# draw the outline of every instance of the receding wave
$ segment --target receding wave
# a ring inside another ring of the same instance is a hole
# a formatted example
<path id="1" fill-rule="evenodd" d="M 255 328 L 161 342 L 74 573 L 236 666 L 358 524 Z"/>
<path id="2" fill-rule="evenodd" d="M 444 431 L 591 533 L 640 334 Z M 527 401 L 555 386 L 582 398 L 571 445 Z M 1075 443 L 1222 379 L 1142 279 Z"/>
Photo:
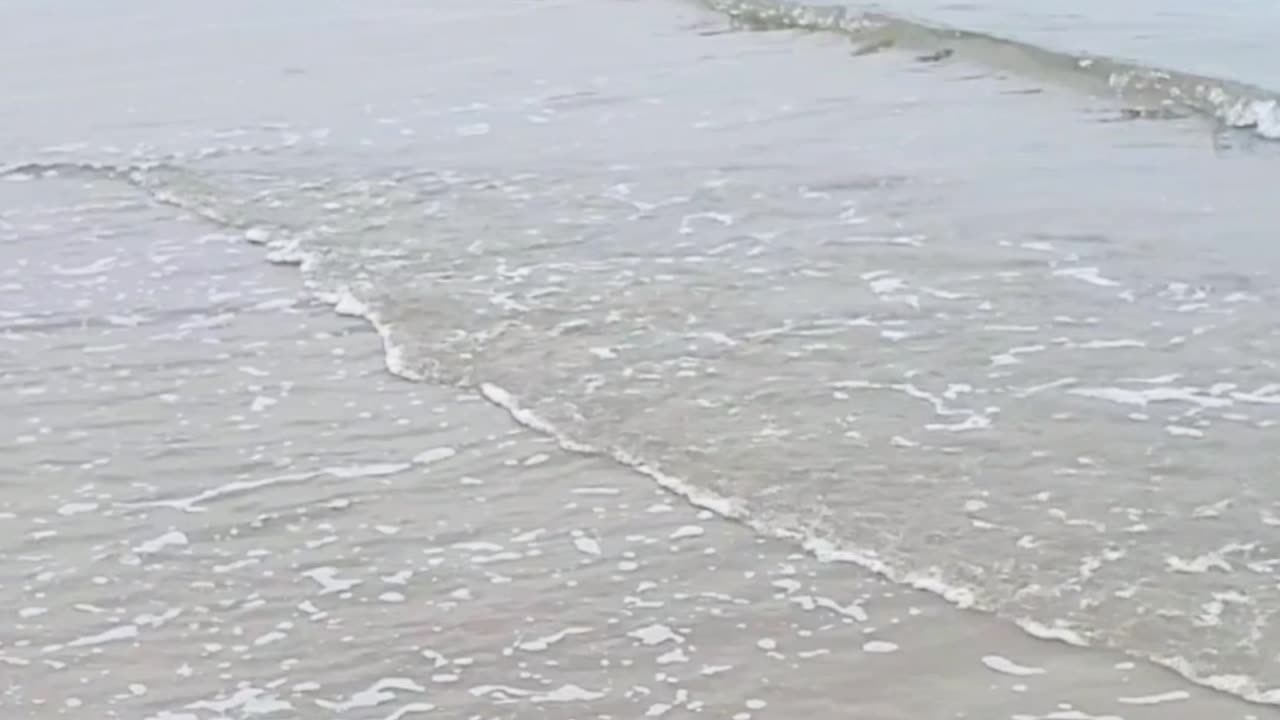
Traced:
<path id="1" fill-rule="evenodd" d="M 1215 78 L 1100 56 L 1063 53 L 1016 40 L 874 12 L 864 12 L 841 6 L 756 0 L 701 0 L 705 5 L 724 14 L 741 27 L 762 30 L 802 30 L 839 33 L 848 36 L 863 53 L 894 47 L 925 53 L 922 58 L 937 60 L 955 57 L 1079 88 L 1088 93 L 1114 96 L 1135 114 L 1159 117 L 1167 113 L 1187 112 L 1207 116 L 1228 127 L 1252 130 L 1265 139 L 1280 139 L 1280 92 L 1222 78 Z"/>
<path id="2" fill-rule="evenodd" d="M 766 418 L 766 427 L 735 448 L 732 434 L 746 428 L 725 426 L 719 441 L 727 446 L 700 461 L 695 455 L 668 455 L 682 434 L 656 445 L 644 427 L 618 432 L 609 425 L 644 413 L 628 404 L 614 414 L 592 418 L 588 406 L 599 389 L 601 367 L 586 368 L 587 394 L 557 397 L 583 369 L 567 367 L 568 376 L 530 367 L 524 358 L 547 352 L 548 333 L 559 333 L 558 345 L 584 330 L 573 321 L 521 327 L 486 316 L 484 309 L 460 316 L 457 295 L 485 291 L 488 305 L 505 308 L 519 304 L 500 285 L 449 286 L 447 275 L 436 275 L 430 295 L 417 299 L 403 280 L 428 277 L 424 266 L 409 266 L 410 274 L 369 283 L 366 271 L 350 263 L 360 256 L 397 271 L 405 269 L 407 253 L 400 246 L 353 245 L 350 241 L 375 231 L 362 224 L 339 228 L 338 217 L 361 223 L 361 207 L 375 207 L 385 214 L 403 206 L 405 220 L 390 225 L 396 238 L 420 233 L 423 198 L 439 196 L 442 187 L 497 193 L 493 200 L 504 203 L 508 189 L 428 174 L 386 180 L 356 179 L 347 185 L 282 178 L 284 185 L 255 192 L 251 178 L 211 175 L 168 164 L 33 164 L 8 167 L 8 174 L 36 177 L 81 174 L 128 183 L 158 202 L 182 209 L 265 247 L 270 261 L 302 265 L 311 287 L 343 314 L 366 317 L 383 337 L 387 369 L 410 380 L 468 386 L 526 426 L 555 438 L 566 450 L 609 458 L 642 474 L 693 503 L 768 536 L 795 543 L 824 561 L 853 563 L 902 584 L 939 595 L 959 607 L 992 612 L 1010 619 L 1032 635 L 1077 645 L 1099 644 L 1134 653 L 1173 668 L 1191 680 L 1261 703 L 1280 703 L 1280 693 L 1247 674 L 1231 673 L 1158 647 L 1130 647 L 1076 620 L 1061 620 L 1056 609 L 1008 602 L 1008 588 L 984 586 L 996 578 L 1020 576 L 1014 567 L 995 566 L 1000 575 L 958 573 L 921 544 L 908 552 L 865 532 L 822 522 L 808 500 L 789 502 L 772 487 L 743 487 L 724 477 L 756 468 L 764 477 L 812 464 L 806 472 L 828 472 L 826 462 L 842 463 L 830 437 L 773 427 L 779 420 Z M 803 371 L 789 393 L 808 387 L 845 398 L 857 393 L 900 394 L 908 404 L 891 409 L 893 413 L 937 413 L 932 432 L 957 438 L 969 428 L 980 428 L 990 410 L 963 408 L 966 386 L 956 384 L 937 394 L 922 384 L 836 381 L 823 391 L 823 381 Z M 835 325 L 823 320 L 809 326 L 787 325 L 757 333 L 699 333 L 705 359 L 727 360 L 726 352 L 753 352 L 742 359 L 758 363 L 777 350 L 795 358 L 795 347 L 819 351 L 840 334 L 875 325 L 866 319 Z M 1116 545 L 1083 562 L 1079 579 L 1068 562 L 1061 583 L 1026 595 L 1032 600 L 1075 587 L 1124 553 Z M 646 378 L 667 362 L 688 374 L 690 357 L 682 349 L 669 359 L 632 366 Z M 877 506 L 861 497 L 859 515 L 873 525 L 899 505 Z M 461 255 L 431 260 L 479 279 L 463 250 Z M 963 521 L 997 500 L 950 499 L 964 505 Z M 940 501 L 928 484 L 889 492 L 923 492 Z M 776 457 L 768 468 L 757 465 L 789 445 L 792 455 Z M 826 412 L 820 395 L 812 395 L 815 416 Z M 711 218 L 710 228 L 720 226 L 717 216 L 701 212 L 685 218 Z M 526 281 L 525 274 L 499 267 L 502 276 Z M 1063 521 L 1085 529 L 1093 522 L 1063 517 Z M 894 436 L 894 444 L 908 449 L 917 442 Z M 899 474 L 910 480 L 912 462 L 906 461 Z M 632 389 L 624 387 L 611 401 L 623 401 Z M 640 404 L 668 401 L 639 395 Z M 891 502 L 917 503 L 905 494 Z M 557 297 L 535 292 L 524 299 Z M 983 524 L 986 533 L 998 532 L 995 525 Z M 1014 531 L 1017 517 L 1004 519 Z M 887 525 L 888 538 L 901 531 Z M 532 308 L 514 309 L 517 318 Z"/>
<path id="3" fill-rule="evenodd" d="M 1116 310 L 1122 278 L 1064 252 L 1059 265 L 1031 267 L 1013 248 L 985 256 L 925 243 L 897 224 L 878 224 L 832 194 L 751 177 L 733 181 L 716 173 L 657 184 L 593 175 L 587 185 L 527 174 L 472 176 L 449 170 L 355 171 L 292 163 L 273 173 L 255 155 L 216 170 L 197 163 L 203 155 L 156 162 L 34 162 L 0 168 L 10 178 L 82 177 L 119 182 L 265 248 L 269 261 L 301 265 L 309 284 L 340 313 L 366 318 L 383 338 L 387 368 L 406 379 L 467 386 L 570 451 L 611 458 L 698 505 L 827 560 L 852 563 L 964 607 L 998 614 L 1040 638 L 1107 646 L 1160 662 L 1197 682 L 1262 703 L 1280 703 L 1264 652 L 1274 636 L 1267 621 L 1273 590 L 1246 584 L 1273 561 L 1253 543 L 1280 520 L 1206 494 L 1195 448 L 1162 458 L 1160 483 L 1124 485 L 1105 473 L 1106 447 L 1154 448 L 1167 437 L 1232 442 L 1224 456 L 1261 457 L 1248 442 L 1270 442 L 1268 408 L 1280 409 L 1280 390 L 1267 372 L 1268 347 L 1232 346 L 1242 363 L 1224 384 L 1218 358 L 1207 368 L 1164 354 L 1208 315 L 1220 327 L 1235 309 L 1264 301 L 1244 288 L 1207 288 L 1181 283 L 1141 288 Z M 1077 453 L 1024 457 L 1059 411 L 1086 415 L 1093 421 L 1059 445 Z M 832 10 L 833 29 L 867 22 Z M 1141 467 L 1150 457 L 1112 457 L 1116 467 Z M 1112 405 L 1144 413 L 1115 417 L 1093 408 Z M 1221 492 L 1244 498 L 1251 487 L 1222 482 Z M 1251 418 L 1203 419 L 1231 408 Z M 1052 242 L 1035 242 L 1026 251 L 1052 253 Z M 1083 316 L 1108 314 L 1104 326 Z M 1044 294 L 1051 277 L 1065 284 Z"/>

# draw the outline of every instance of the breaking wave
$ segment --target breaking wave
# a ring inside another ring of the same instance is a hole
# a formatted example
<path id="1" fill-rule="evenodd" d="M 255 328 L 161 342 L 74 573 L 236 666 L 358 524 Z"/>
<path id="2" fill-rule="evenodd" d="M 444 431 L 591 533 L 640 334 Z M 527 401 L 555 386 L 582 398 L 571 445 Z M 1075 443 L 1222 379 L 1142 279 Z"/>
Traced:
<path id="1" fill-rule="evenodd" d="M 1168 114 L 1192 113 L 1206 116 L 1227 127 L 1252 130 L 1262 138 L 1280 140 L 1280 92 L 1238 82 L 1096 55 L 1066 53 L 1011 39 L 875 12 L 863 12 L 848 7 L 762 0 L 700 0 L 703 4 L 725 15 L 738 27 L 761 30 L 801 30 L 844 34 L 857 45 L 859 54 L 895 47 L 923 53 L 922 60 L 963 59 L 1075 87 L 1092 94 L 1112 96 L 1129 106 L 1134 115 L 1158 117 Z"/>

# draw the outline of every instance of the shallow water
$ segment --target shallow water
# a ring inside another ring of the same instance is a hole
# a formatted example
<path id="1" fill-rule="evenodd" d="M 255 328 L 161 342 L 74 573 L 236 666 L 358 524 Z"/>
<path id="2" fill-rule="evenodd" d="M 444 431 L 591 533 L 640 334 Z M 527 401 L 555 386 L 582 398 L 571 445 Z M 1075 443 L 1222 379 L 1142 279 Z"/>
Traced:
<path id="1" fill-rule="evenodd" d="M 1145 718 L 1257 717 L 1256 711 L 1119 656 L 1036 641 L 995 618 L 960 613 L 938 599 L 806 554 L 688 505 L 616 462 L 562 451 L 549 437 L 522 428 L 473 392 L 405 382 L 388 374 L 378 338 L 366 324 L 307 298 L 291 268 L 276 268 L 244 241 L 114 184 L 49 179 L 3 186 L 8 221 L 22 236 L 5 247 L 23 262 L 21 280 L 4 284 L 15 321 L 6 328 L 0 390 L 16 409 L 6 440 L 0 506 L 0 597 L 10 613 L 0 632 L 5 717 L 151 719 L 489 717 L 846 717 L 1106 717 Z"/>
<path id="2" fill-rule="evenodd" d="M 27 41 L 8 49 L 36 65 L 0 112 L 21 120 L 3 142 L 4 382 L 17 412 L 5 451 L 6 577 L 11 606 L 31 607 L 0 650 L 25 675 L 14 691 L 32 716 L 92 709 L 40 667 L 112 676 L 137 653 L 185 659 L 207 623 L 236 637 L 203 642 L 204 684 L 159 699 L 116 682 L 121 706 L 207 717 L 304 712 L 280 687 L 346 685 L 373 647 L 345 633 L 316 666 L 298 667 L 314 651 L 294 644 L 270 671 L 254 651 L 297 633 L 297 614 L 264 613 L 250 628 L 235 612 L 312 603 L 301 587 L 356 604 L 359 622 L 440 635 L 452 655 L 502 657 L 517 616 L 536 624 L 549 608 L 468 608 L 438 574 L 422 585 L 426 618 L 398 611 L 400 589 L 361 595 L 399 556 L 415 575 L 449 563 L 509 563 L 536 577 L 549 566 L 493 536 L 565 528 L 538 467 L 611 478 L 602 493 L 640 493 L 561 538 L 567 566 L 604 554 L 601 533 L 692 539 L 726 517 L 740 525 L 706 548 L 739 573 L 765 572 L 742 547 L 767 538 L 768 562 L 801 563 L 852 597 L 922 589 L 986 614 L 979 619 L 927 605 L 956 639 L 1002 626 L 984 668 L 1027 678 L 1002 652 L 1049 652 L 1012 630 L 1152 660 L 1206 685 L 1260 702 L 1277 702 L 1276 557 L 1267 540 L 1280 516 L 1266 458 L 1277 416 L 1274 144 L 1192 113 L 1137 117 L 1112 93 L 988 53 L 932 57 L 926 35 L 875 53 L 840 33 L 745 32 L 697 5 L 548 3 L 317 5 L 304 16 L 249 6 L 222 12 L 144 5 L 131 16 L 97 15 L 80 6 L 4 11 L 77 39 L 82 55 Z M 383 657 L 397 673 L 359 698 L 425 694 L 424 705 L 461 712 L 504 702 L 611 714 L 627 673 L 487 679 L 442 700 L 414 666 Z M 288 282 L 263 279 L 260 257 L 301 266 L 311 294 L 380 331 L 348 338 L 311 314 L 291 329 Z M 932 718 L 982 710 L 1053 718 L 1053 688 L 952 695 Z M 1089 675 L 1119 658 L 1060 652 L 1063 682 L 1095 688 L 1069 701 L 1147 708 L 1118 700 L 1129 677 Z M 1181 702 L 1187 718 L 1269 712 L 1211 698 L 1189 683 L 1128 694 Z M 708 513 L 656 529 L 638 508 L 652 503 L 653 482 Z M 502 512 L 452 516 L 486 540 L 450 536 L 450 511 L 487 483 L 501 484 Z M 727 576 L 678 559 L 660 566 L 710 592 L 731 593 Z M 619 648 L 683 643 L 611 631 L 607 614 L 583 622 Z M 773 712 L 835 712 L 848 698 L 809 708 L 789 675 Z M 744 628 L 795 604 L 785 583 L 781 610 L 756 610 L 769 587 L 742 591 Z M 586 573 L 556 602 L 610 595 L 611 578 Z M 918 717 L 907 699 L 871 700 L 872 669 L 860 697 L 885 717 Z M 481 457 L 438 480 L 434 463 L 462 443 Z M 389 488 L 368 511 L 329 504 L 364 486 Z M 949 650 L 936 673 L 961 682 L 973 661 Z M 359 699 L 330 696 L 315 706 L 364 718 Z M 380 351 L 403 383 L 347 356 Z M 136 651 L 95 661 L 94 648 L 119 640 Z M 145 689 L 168 683 L 163 662 L 139 676 Z M 490 405 L 503 408 L 533 432 L 514 431 Z M 419 427 L 456 411 L 463 426 Z M 1142 664 L 1138 682 L 1175 681 Z M 869 654 L 911 643 L 871 638 Z M 130 54 L 119 51 L 121 32 L 138 34 Z M 58 114 L 71 98 L 90 111 Z M 496 660 L 492 673 L 528 671 Z"/>

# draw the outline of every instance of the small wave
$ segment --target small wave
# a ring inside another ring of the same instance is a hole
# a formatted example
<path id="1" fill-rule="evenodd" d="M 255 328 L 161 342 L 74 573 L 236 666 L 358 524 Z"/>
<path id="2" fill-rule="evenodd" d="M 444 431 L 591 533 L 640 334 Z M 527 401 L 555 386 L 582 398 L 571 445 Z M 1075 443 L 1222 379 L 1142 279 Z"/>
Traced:
<path id="1" fill-rule="evenodd" d="M 904 569 L 891 563 L 874 551 L 819 535 L 812 530 L 770 521 L 766 513 L 757 512 L 746 499 L 724 494 L 672 474 L 634 454 L 616 448 L 602 447 L 579 440 L 523 404 L 515 394 L 495 383 L 480 382 L 471 386 L 483 399 L 506 412 L 518 424 L 554 440 L 561 449 L 576 454 L 609 460 L 653 480 L 657 485 L 692 505 L 749 528 L 759 536 L 795 544 L 820 562 L 852 564 L 902 586 L 933 594 L 959 609 L 984 612 L 999 616 L 995 608 L 982 603 L 970 588 L 946 582 L 937 571 Z M 364 317 L 382 338 L 386 367 L 391 374 L 413 382 L 430 382 L 434 375 L 409 357 L 410 353 L 395 341 L 395 328 L 345 286 L 330 292 L 319 292 L 319 296 L 343 315 Z M 1195 684 L 1259 704 L 1280 706 L 1280 689 L 1261 687 L 1255 679 L 1241 675 L 1218 675 L 1207 673 L 1184 658 L 1155 656 L 1127 653 L 1174 671 Z M 1012 618 L 1013 624 L 1031 637 L 1083 648 L 1094 646 L 1084 631 L 1064 622 L 1047 623 L 1029 618 Z"/>
<path id="2" fill-rule="evenodd" d="M 935 594 L 961 609 L 991 611 L 970 588 L 945 582 L 940 572 L 904 568 L 867 549 L 827 537 L 791 523 L 778 523 L 743 499 L 702 487 L 696 481 L 670 474 L 639 456 L 614 448 L 597 446 L 573 437 L 521 403 L 521 399 L 500 385 L 478 381 L 470 387 L 525 427 L 554 439 L 565 451 L 609 459 L 649 478 L 661 487 L 692 504 L 750 528 L 757 534 L 795 544 L 821 561 L 854 564 L 898 584 Z M 27 163 L 0 167 L 0 173 L 41 177 L 51 173 L 82 173 L 95 174 L 126 182 L 154 198 L 241 233 L 246 242 L 265 246 L 271 261 L 299 264 L 304 273 L 318 256 L 306 248 L 305 236 L 283 227 L 268 227 L 257 222 L 220 213 L 218 203 L 193 190 L 199 184 L 176 168 L 164 168 L 157 164 L 103 164 L 55 163 Z M 411 346 L 397 342 L 397 328 L 380 314 L 375 305 L 347 286 L 321 287 L 311 277 L 306 279 L 311 290 L 343 314 L 365 318 L 382 337 L 386 367 L 393 374 L 417 382 L 436 380 L 429 358 L 418 357 Z M 1152 661 L 1171 668 L 1193 682 L 1261 704 L 1280 704 L 1280 690 L 1261 688 L 1253 678 L 1208 674 L 1182 658 L 1149 657 Z M 1015 618 L 1017 625 L 1032 636 L 1086 647 L 1089 638 L 1073 627 Z M 827 21 L 837 28 L 855 22 L 846 14 L 832 12 Z"/>
<path id="3" fill-rule="evenodd" d="M 110 179 L 119 179 L 128 181 L 137 173 L 160 167 L 161 163 L 155 162 L 121 163 L 66 161 L 18 161 L 0 165 L 0 178 L 19 179 L 28 179 L 58 177 L 92 177 Z"/>
<path id="4" fill-rule="evenodd" d="M 706 6 L 725 15 L 742 27 L 760 30 L 799 30 L 842 33 L 862 47 L 858 54 L 894 47 L 923 52 L 922 61 L 961 58 L 1081 89 L 1092 94 L 1110 95 L 1129 106 L 1127 114 L 1136 117 L 1163 117 L 1184 111 L 1207 116 L 1230 128 L 1251 129 L 1260 137 L 1280 141 L 1280 92 L 1231 81 L 1100 56 L 1075 55 L 988 34 L 946 27 L 877 12 L 861 12 L 840 6 L 822 6 L 771 0 L 700 0 Z"/>
<path id="5" fill-rule="evenodd" d="M 817 535 L 814 531 L 771 522 L 765 514 L 756 512 L 746 500 L 706 488 L 669 472 L 621 449 L 601 447 L 577 439 L 521 403 L 514 393 L 494 383 L 481 382 L 473 388 L 480 396 L 509 415 L 517 424 L 553 439 L 560 448 L 570 453 L 609 460 L 651 479 L 657 485 L 692 505 L 749 528 L 759 536 L 795 544 L 820 562 L 852 564 L 902 586 L 932 594 L 960 609 L 998 614 L 995 609 L 982 604 L 970 588 L 945 582 L 938 572 L 901 569 L 879 556 L 875 551 Z M 393 328 L 345 286 L 334 292 L 323 293 L 319 296 L 344 315 L 364 317 L 382 338 L 388 372 L 413 382 L 430 381 L 431 375 L 409 361 L 406 350 L 395 343 Z M 1210 675 L 1182 657 L 1134 656 L 1170 669 L 1196 684 L 1258 704 L 1280 705 L 1280 689 L 1261 687 L 1255 679 L 1243 675 Z M 1081 648 L 1094 647 L 1084 632 L 1063 621 L 1050 624 L 1028 618 L 1013 618 L 1013 624 L 1031 637 Z"/>
<path id="6" fill-rule="evenodd" d="M 498 385 L 483 383 L 477 390 L 486 400 L 504 410 L 520 425 L 554 439 L 562 449 L 574 453 L 609 459 L 651 479 L 664 489 L 683 498 L 693 506 L 713 512 L 723 518 L 746 526 L 761 536 L 796 544 L 820 562 L 852 564 L 876 574 L 896 584 L 930 593 L 963 610 L 995 612 L 978 602 L 971 589 L 944 582 L 937 574 L 900 569 L 879 557 L 877 553 L 818 536 L 812 532 L 772 523 L 753 511 L 746 501 L 701 487 L 683 478 L 666 473 L 659 468 L 623 451 L 599 448 L 575 439 L 521 404 L 513 394 Z M 1170 669 L 1193 683 L 1258 704 L 1280 705 L 1280 689 L 1262 688 L 1255 679 L 1241 675 L 1208 674 L 1183 657 L 1138 656 L 1142 659 Z M 1023 632 L 1038 639 L 1084 648 L 1094 646 L 1083 633 L 1065 623 L 1048 624 L 1027 618 L 1020 618 L 1013 621 Z"/>

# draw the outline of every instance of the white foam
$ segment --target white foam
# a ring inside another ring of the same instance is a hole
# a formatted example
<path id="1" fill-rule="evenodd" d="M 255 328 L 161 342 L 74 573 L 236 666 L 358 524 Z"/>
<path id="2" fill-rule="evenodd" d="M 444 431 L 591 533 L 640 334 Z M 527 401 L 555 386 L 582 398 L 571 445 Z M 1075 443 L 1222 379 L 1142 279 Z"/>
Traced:
<path id="1" fill-rule="evenodd" d="M 959 432 L 964 432 L 985 429 L 991 427 L 992 423 L 991 419 L 985 415 L 973 414 L 959 421 L 952 423 L 929 423 L 924 426 L 926 430 L 932 431 Z"/>
<path id="2" fill-rule="evenodd" d="M 456 134 L 461 137 L 477 137 L 489 134 L 491 130 L 491 126 L 487 123 L 480 122 L 459 126 L 455 130 Z"/>
<path id="3" fill-rule="evenodd" d="M 60 506 L 57 511 L 59 515 L 67 517 L 96 511 L 100 507 L 98 503 L 88 502 L 71 502 Z"/>
<path id="4" fill-rule="evenodd" d="M 1072 377 L 1065 377 L 1053 381 L 1024 388 L 1018 391 L 1014 396 L 1020 398 L 1027 398 L 1045 391 L 1073 385 L 1077 383 L 1079 379 Z"/>
<path id="5" fill-rule="evenodd" d="M 997 655 L 987 655 L 982 658 L 983 664 L 993 671 L 1009 675 L 1021 677 L 1039 675 L 1044 674 L 1045 670 L 1041 668 L 1021 665 L 1007 658 Z"/>
<path id="6" fill-rule="evenodd" d="M 573 488 L 570 492 L 576 495 L 611 496 L 615 496 L 620 495 L 622 491 L 618 488 L 606 487 L 581 487 Z"/>
<path id="7" fill-rule="evenodd" d="M 574 684 L 566 684 L 554 690 L 535 695 L 531 698 L 533 702 L 552 703 L 584 702 L 596 700 L 605 697 L 605 692 L 587 690 Z"/>
<path id="8" fill-rule="evenodd" d="M 1102 276 L 1098 267 L 1075 267 L 1073 268 L 1062 268 L 1054 271 L 1053 275 L 1060 277 L 1065 277 L 1079 280 L 1086 283 L 1101 287 L 1118 287 L 1120 283 Z"/>
<path id="9" fill-rule="evenodd" d="M 683 216 L 677 231 L 683 235 L 691 234 L 694 232 L 693 225 L 694 221 L 706 219 L 725 227 L 734 225 L 734 220 L 731 215 L 715 212 L 708 211 L 689 214 Z"/>
<path id="10" fill-rule="evenodd" d="M 864 609 L 855 603 L 844 606 L 829 598 L 825 597 L 817 597 L 814 601 L 817 606 L 833 611 L 839 614 L 853 619 L 859 622 L 867 622 L 869 618 Z"/>
<path id="11" fill-rule="evenodd" d="M 685 653 L 682 648 L 676 648 L 660 656 L 656 659 L 657 665 L 663 665 L 685 663 L 689 661 L 689 657 Z"/>
<path id="12" fill-rule="evenodd" d="M 135 625 L 130 624 L 116 627 L 95 635 L 76 638 L 67 644 L 68 648 L 90 647 L 107 643 L 137 638 L 140 629 Z"/>
<path id="13" fill-rule="evenodd" d="M 269 477 L 257 480 L 235 481 L 209 489 L 195 495 L 175 499 L 146 501 L 133 503 L 121 503 L 125 507 L 143 508 L 148 507 L 168 507 L 188 512 L 200 512 L 204 510 L 199 506 L 203 503 L 224 497 L 277 485 L 303 482 L 325 476 L 347 479 L 384 476 L 398 473 L 412 466 L 407 463 L 376 463 L 367 465 L 328 467 L 314 472 L 294 473 Z"/>
<path id="14" fill-rule="evenodd" d="M 1207 408 L 1219 408 L 1232 406 L 1232 400 L 1201 394 L 1190 388 L 1155 387 L 1143 390 L 1132 390 L 1115 387 L 1094 387 L 1092 388 L 1076 388 L 1068 391 L 1069 394 L 1096 399 L 1105 400 L 1119 404 L 1146 407 L 1149 403 L 1164 402 L 1185 402 Z"/>
<path id="15" fill-rule="evenodd" d="M 1280 687 L 1263 689 L 1255 679 L 1244 675 L 1226 674 L 1206 674 L 1185 658 L 1174 656 L 1153 658 L 1158 663 L 1201 685 L 1223 692 L 1238 696 L 1253 702 L 1263 704 L 1280 704 Z"/>
<path id="16" fill-rule="evenodd" d="M 1070 346 L 1079 349 L 1139 349 L 1147 347 L 1147 343 L 1134 339 L 1118 339 L 1114 340 L 1092 340 Z"/>
<path id="17" fill-rule="evenodd" d="M 522 463 L 525 467 L 531 467 L 543 464 L 550 460 L 550 456 L 545 453 L 537 453 L 525 459 Z"/>
<path id="18" fill-rule="evenodd" d="M 1118 715 L 1090 715 L 1086 712 L 1078 710 L 1056 710 L 1043 715 L 1030 715 L 1020 714 L 1010 715 L 1010 720 L 1126 720 Z"/>
<path id="19" fill-rule="evenodd" d="M 1080 633 L 1071 628 L 1060 625 L 1051 626 L 1037 621 L 1023 618 L 1016 621 L 1017 625 L 1025 632 L 1033 637 L 1041 639 L 1058 641 L 1076 647 L 1086 647 L 1090 645 Z"/>
<path id="20" fill-rule="evenodd" d="M 263 245 L 269 243 L 272 239 L 272 234 L 268 229 L 260 226 L 251 227 L 244 231 L 244 239 L 253 244 Z"/>
<path id="21" fill-rule="evenodd" d="M 602 551 L 599 542 L 595 539 L 583 536 L 573 538 L 573 543 L 576 549 L 585 554 L 596 556 L 601 555 Z"/>
<path id="22" fill-rule="evenodd" d="M 322 707 L 342 713 L 355 709 L 375 707 L 393 701 L 397 698 L 396 691 L 422 693 L 427 689 L 408 678 L 393 677 L 381 679 L 366 689 L 354 693 L 343 702 L 334 702 L 323 700 L 316 700 L 316 704 Z"/>
<path id="23" fill-rule="evenodd" d="M 354 479 L 370 477 L 381 477 L 396 474 L 410 468 L 410 463 L 375 463 L 364 465 L 330 467 L 321 470 L 319 474 L 328 475 L 341 479 Z"/>
<path id="24" fill-rule="evenodd" d="M 1133 705 L 1153 705 L 1187 700 L 1191 697 L 1188 692 L 1179 690 L 1162 693 L 1143 696 L 1131 697 L 1121 697 L 1117 699 L 1118 703 Z"/>
<path id="25" fill-rule="evenodd" d="M 311 579 L 321 586 L 321 595 L 348 591 L 364 582 L 357 579 L 342 579 L 337 577 L 339 571 L 333 567 L 325 566 L 302 572 L 303 576 Z"/>
<path id="26" fill-rule="evenodd" d="M 442 461 L 453 457 L 457 455 L 457 450 L 451 447 L 444 446 L 426 450 L 414 456 L 413 462 L 419 464 L 427 465 Z"/>
<path id="27" fill-rule="evenodd" d="M 635 639 L 645 646 L 653 646 L 668 642 L 683 643 L 685 639 L 666 625 L 654 624 L 628 632 L 627 636 Z"/>
<path id="28" fill-rule="evenodd" d="M 507 704 L 532 695 L 532 691 L 505 685 L 482 685 L 470 688 L 469 693 L 474 696 L 486 698 L 495 704 Z"/>
<path id="29" fill-rule="evenodd" d="M 252 643 L 254 647 L 260 647 L 272 644 L 280 641 L 288 637 L 285 633 L 277 631 L 271 631 L 256 638 Z"/>
<path id="30" fill-rule="evenodd" d="M 507 411 L 515 421 L 526 427 L 554 438 L 565 450 L 586 454 L 595 454 L 595 447 L 574 441 L 561 433 L 554 425 L 546 421 L 533 412 L 523 408 L 509 392 L 499 386 L 489 383 L 484 383 L 479 388 L 483 397 Z"/>
<path id="31" fill-rule="evenodd" d="M 1276 405 L 1280 404 L 1280 385 L 1270 384 L 1251 392 L 1237 392 L 1231 393 L 1231 397 L 1235 400 L 1249 404 L 1253 404 Z"/>
<path id="32" fill-rule="evenodd" d="M 60 276 L 71 277 L 82 277 L 100 274 L 108 271 L 118 262 L 118 258 L 112 256 L 104 257 L 86 265 L 77 267 L 65 267 L 54 265 L 52 269 L 53 273 Z"/>
<path id="33" fill-rule="evenodd" d="M 528 652 L 539 652 L 547 650 L 548 648 L 570 636 L 585 634 L 591 632 L 591 628 L 572 626 L 553 634 L 532 640 L 519 643 L 515 646 L 519 649 Z"/>
<path id="34" fill-rule="evenodd" d="M 470 542 L 462 542 L 456 543 L 451 546 L 456 549 L 472 552 L 498 552 L 503 550 L 503 546 L 490 542 L 476 541 Z"/>
<path id="35" fill-rule="evenodd" d="M 264 396 L 256 396 L 252 402 L 250 408 L 251 412 L 260 413 L 277 404 L 278 400 Z"/>
<path id="36" fill-rule="evenodd" d="M 429 649 L 420 649 L 420 654 L 425 658 L 432 661 L 434 668 L 439 668 L 449 664 L 448 658 L 436 651 Z"/>
<path id="37" fill-rule="evenodd" d="M 1173 555 L 1166 556 L 1165 561 L 1168 568 L 1173 572 L 1187 574 L 1203 574 L 1215 570 L 1229 572 L 1233 569 L 1231 565 L 1221 554 L 1215 552 L 1201 555 L 1189 560 Z"/>
<path id="38" fill-rule="evenodd" d="M 427 713 L 432 712 L 437 708 L 433 704 L 425 702 L 415 702 L 406 704 L 386 717 L 385 720 L 400 720 L 407 715 L 411 713 Z"/>
<path id="39" fill-rule="evenodd" d="M 166 548 L 173 547 L 183 547 L 189 545 L 189 538 L 185 533 L 176 530 L 172 530 L 157 537 L 146 541 L 133 548 L 134 552 L 141 555 L 158 553 Z"/>
<path id="40" fill-rule="evenodd" d="M 899 650 L 899 646 L 895 643 L 884 641 L 873 641 L 865 642 L 862 648 L 864 652 L 876 654 L 885 654 L 895 652 Z"/>
<path id="41" fill-rule="evenodd" d="M 690 525 L 680 527 L 669 535 L 669 539 L 674 540 L 697 537 L 702 536 L 705 531 L 702 527 Z"/>
<path id="42" fill-rule="evenodd" d="M 347 288 L 344 287 L 338 291 L 333 299 L 334 311 L 337 314 L 350 317 L 364 317 L 370 314 L 370 308 Z"/>

